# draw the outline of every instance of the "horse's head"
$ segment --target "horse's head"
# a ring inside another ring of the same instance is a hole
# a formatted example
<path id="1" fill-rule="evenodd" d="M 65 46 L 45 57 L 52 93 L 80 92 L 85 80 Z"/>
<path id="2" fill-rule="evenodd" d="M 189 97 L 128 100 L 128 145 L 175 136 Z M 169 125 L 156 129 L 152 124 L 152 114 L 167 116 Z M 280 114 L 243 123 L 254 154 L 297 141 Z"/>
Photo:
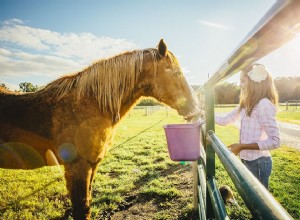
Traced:
<path id="1" fill-rule="evenodd" d="M 144 57 L 144 62 L 142 74 L 143 79 L 141 85 L 144 89 L 146 95 L 151 96 L 177 110 L 180 115 L 186 116 L 192 113 L 197 110 L 199 106 L 197 98 L 193 90 L 186 80 L 177 59 L 172 53 L 167 50 L 167 47 L 163 40 L 160 40 L 157 50 L 153 56 L 153 51 L 145 52 Z M 153 58 L 157 61 L 153 63 Z"/>

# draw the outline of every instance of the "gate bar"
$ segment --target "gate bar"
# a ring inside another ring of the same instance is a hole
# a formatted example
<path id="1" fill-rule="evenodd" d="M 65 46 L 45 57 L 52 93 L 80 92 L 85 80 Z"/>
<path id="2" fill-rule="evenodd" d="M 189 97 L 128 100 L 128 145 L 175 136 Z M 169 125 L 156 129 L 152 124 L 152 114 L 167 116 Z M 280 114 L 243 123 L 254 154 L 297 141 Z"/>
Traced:
<path id="1" fill-rule="evenodd" d="M 208 191 L 210 195 L 212 201 L 214 213 L 215 213 L 216 219 L 229 220 L 229 218 L 226 211 L 225 205 L 221 196 L 218 188 L 214 177 L 210 178 L 208 178 L 207 183 Z"/>
<path id="2" fill-rule="evenodd" d="M 212 77 L 205 83 L 205 102 L 206 130 L 209 131 L 207 137 L 210 141 L 206 140 L 205 146 L 206 150 L 206 170 L 207 180 L 215 177 L 215 152 L 217 153 L 221 161 L 247 206 L 255 219 L 292 219 L 291 217 L 264 187 L 251 175 L 246 175 L 248 171 L 234 155 L 230 155 L 226 147 L 214 134 L 215 127 L 214 122 L 214 86 L 243 69 L 249 65 L 280 47 L 293 38 L 300 30 L 300 0 L 278 0 L 274 5 L 258 23 L 238 48 L 224 63 Z M 212 199 L 209 195 L 208 184 L 207 182 L 206 199 L 206 218 L 215 218 L 215 214 L 212 205 Z"/>
<path id="3" fill-rule="evenodd" d="M 243 200 L 250 211 L 254 219 L 283 220 L 288 220 L 293 219 L 289 214 L 272 195 L 252 174 L 242 163 L 218 138 L 212 130 L 207 132 L 209 140 L 210 140 L 215 151 L 238 191 Z"/>

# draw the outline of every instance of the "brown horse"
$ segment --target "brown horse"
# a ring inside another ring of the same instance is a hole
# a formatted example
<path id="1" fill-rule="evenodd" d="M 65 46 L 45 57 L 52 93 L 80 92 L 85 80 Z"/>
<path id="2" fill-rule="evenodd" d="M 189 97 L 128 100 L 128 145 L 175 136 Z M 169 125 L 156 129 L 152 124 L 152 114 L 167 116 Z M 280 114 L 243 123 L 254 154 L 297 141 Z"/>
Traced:
<path id="1" fill-rule="evenodd" d="M 112 140 L 117 124 L 142 96 L 151 96 L 177 110 L 180 115 L 185 116 L 197 110 L 198 103 L 184 76 L 177 60 L 173 54 L 167 50 L 166 44 L 161 39 L 157 49 L 138 50 L 124 53 L 108 59 L 101 60 L 82 71 L 72 75 L 65 76 L 50 83 L 43 89 L 35 93 L 17 94 L 6 91 L 0 91 L 0 168 L 30 169 L 48 165 L 55 165 L 60 164 L 64 165 L 67 188 L 71 198 L 74 219 L 90 219 L 90 199 L 92 182 L 97 166 L 104 157 Z"/>

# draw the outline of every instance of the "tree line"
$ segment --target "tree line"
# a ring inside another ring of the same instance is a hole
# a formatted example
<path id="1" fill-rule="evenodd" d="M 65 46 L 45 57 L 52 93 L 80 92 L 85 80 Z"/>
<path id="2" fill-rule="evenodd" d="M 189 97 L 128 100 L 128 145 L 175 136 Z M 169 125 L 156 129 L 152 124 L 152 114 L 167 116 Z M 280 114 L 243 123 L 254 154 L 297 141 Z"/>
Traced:
<path id="1" fill-rule="evenodd" d="M 274 80 L 274 83 L 279 96 L 279 102 L 283 103 L 289 100 L 300 100 L 300 77 L 279 77 Z M 235 83 L 231 83 L 225 82 L 221 84 L 216 86 L 215 91 L 215 100 L 216 104 L 237 104 L 239 101 L 240 87 Z"/>
<path id="2" fill-rule="evenodd" d="M 300 100 L 300 77 L 279 77 L 274 80 L 275 86 L 279 96 L 279 102 L 284 103 L 289 100 Z M 215 104 L 239 104 L 240 86 L 236 83 L 225 82 L 220 84 L 215 87 Z M 152 99 L 144 99 L 137 105 L 155 105 L 160 104 L 156 100 Z M 197 91 L 202 89 L 204 85 L 192 85 L 192 88 Z"/>
<path id="3" fill-rule="evenodd" d="M 300 77 L 279 77 L 274 80 L 274 83 L 279 95 L 279 102 L 285 102 L 289 100 L 300 100 Z M 239 102 L 240 86 L 235 83 L 223 82 L 225 83 L 220 84 L 215 87 L 215 104 L 236 104 Z M 29 82 L 24 82 L 19 84 L 19 92 L 34 92 L 39 90 L 39 87 Z M 145 106 L 158 105 L 159 102 L 151 98 L 147 98 L 142 100 L 138 105 L 147 105 Z M 198 85 L 191 86 L 196 90 L 204 86 Z M 3 82 L 0 86 L 8 89 L 6 85 Z"/>

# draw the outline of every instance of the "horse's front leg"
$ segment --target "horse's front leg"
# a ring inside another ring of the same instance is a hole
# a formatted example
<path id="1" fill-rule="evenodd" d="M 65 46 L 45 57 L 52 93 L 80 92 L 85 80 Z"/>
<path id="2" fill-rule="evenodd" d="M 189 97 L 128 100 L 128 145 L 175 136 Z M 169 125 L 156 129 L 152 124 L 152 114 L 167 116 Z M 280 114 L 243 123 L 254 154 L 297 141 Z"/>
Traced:
<path id="1" fill-rule="evenodd" d="M 90 163 L 84 159 L 80 159 L 78 162 L 74 163 L 66 164 L 65 167 L 65 175 L 67 183 L 67 188 L 71 199 L 73 211 L 73 216 L 75 220 L 84 220 L 90 218 L 90 201 L 91 197 L 90 192 L 91 187 L 92 167 Z"/>

